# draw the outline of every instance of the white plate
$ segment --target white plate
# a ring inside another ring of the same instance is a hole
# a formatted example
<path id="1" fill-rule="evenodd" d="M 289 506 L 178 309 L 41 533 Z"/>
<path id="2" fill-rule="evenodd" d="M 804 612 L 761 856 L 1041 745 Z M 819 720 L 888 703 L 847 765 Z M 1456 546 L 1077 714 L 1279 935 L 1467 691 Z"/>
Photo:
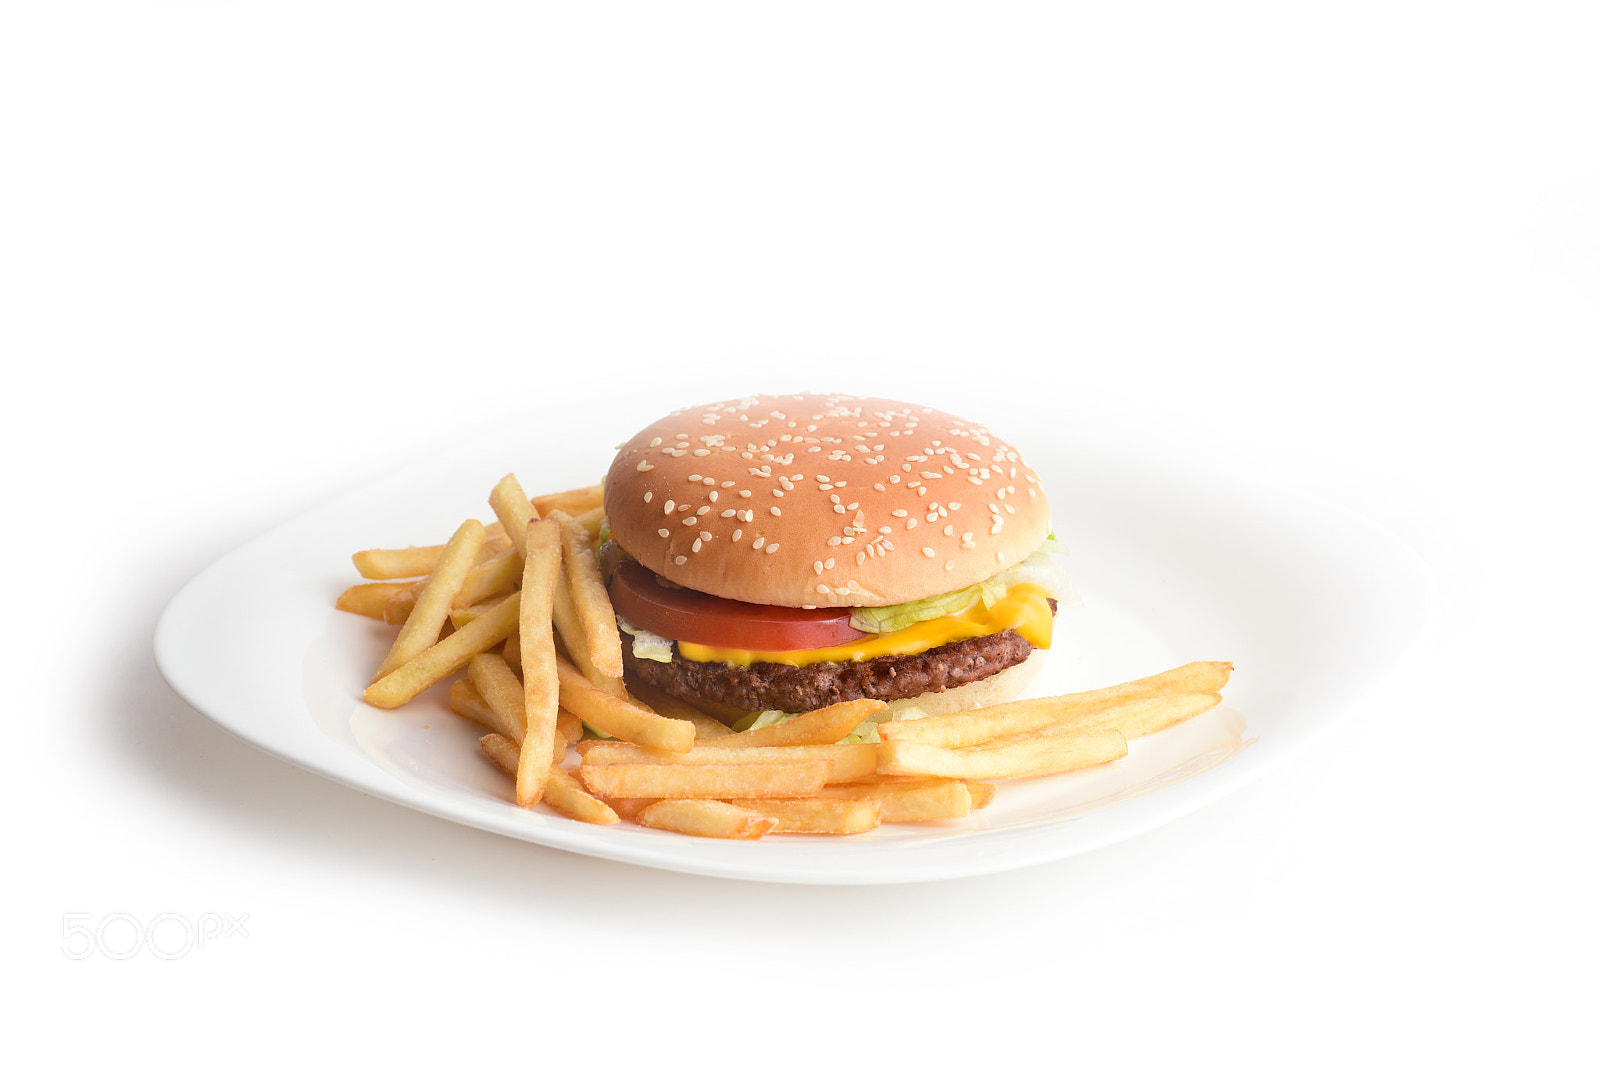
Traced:
<path id="1" fill-rule="evenodd" d="M 1081 853 L 1157 826 L 1237 789 L 1302 749 L 1395 665 L 1429 619 L 1433 597 L 1428 572 L 1410 548 L 1364 518 L 1302 493 L 1240 478 L 1235 467 L 1120 455 L 1090 441 L 1014 441 L 1044 478 L 1084 606 L 1062 613 L 1050 661 L 1030 693 L 1069 692 L 1118 682 L 1198 659 L 1230 659 L 1237 665 L 1224 705 L 1186 724 L 1134 742 L 1127 757 L 1112 765 L 1039 780 L 1002 783 L 993 806 L 959 822 L 883 827 L 862 837 L 706 841 L 629 826 L 594 827 L 511 804 L 509 783 L 478 755 L 475 728 L 445 710 L 441 686 L 398 712 L 378 712 L 358 697 L 389 641 L 388 628 L 330 607 L 338 591 L 356 579 L 348 558 L 358 548 L 441 542 L 466 515 L 487 516 L 487 490 L 509 470 L 534 492 L 585 483 L 609 461 L 608 442 L 576 442 L 560 456 L 533 452 L 524 430 L 482 441 L 381 481 L 282 526 L 211 565 L 171 600 L 155 632 L 156 661 L 175 691 L 222 727 L 263 750 L 359 790 L 467 825 L 582 854 L 683 872 L 753 880 L 845 884 L 912 882 L 1006 870 Z"/>

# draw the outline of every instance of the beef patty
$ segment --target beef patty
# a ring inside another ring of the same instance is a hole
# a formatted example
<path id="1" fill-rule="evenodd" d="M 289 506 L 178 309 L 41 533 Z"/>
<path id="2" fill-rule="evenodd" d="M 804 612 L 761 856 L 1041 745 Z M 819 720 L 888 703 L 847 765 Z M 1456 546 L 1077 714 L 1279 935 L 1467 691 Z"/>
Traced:
<path id="1" fill-rule="evenodd" d="M 861 661 L 827 661 L 803 667 L 762 661 L 746 667 L 684 659 L 675 650 L 670 663 L 637 659 L 628 654 L 628 665 L 645 681 L 674 696 L 699 705 L 749 711 L 780 710 L 787 712 L 802 712 L 849 700 L 868 698 L 890 701 L 910 698 L 981 680 L 1023 662 L 1036 648 L 1012 629 L 998 633 L 964 639 L 916 654 L 888 655 Z"/>

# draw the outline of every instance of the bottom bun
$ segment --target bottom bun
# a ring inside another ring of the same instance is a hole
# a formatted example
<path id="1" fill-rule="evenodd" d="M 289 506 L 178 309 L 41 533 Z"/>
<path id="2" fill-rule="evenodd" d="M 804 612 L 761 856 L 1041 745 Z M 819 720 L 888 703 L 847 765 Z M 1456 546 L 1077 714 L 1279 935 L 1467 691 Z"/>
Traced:
<path id="1" fill-rule="evenodd" d="M 885 712 L 872 718 L 882 721 L 890 720 L 897 712 L 913 708 L 931 717 L 969 711 L 1005 702 L 1020 695 L 1041 671 L 1047 656 L 1047 650 L 1036 649 L 1022 662 L 981 680 L 941 691 L 890 702 Z"/>

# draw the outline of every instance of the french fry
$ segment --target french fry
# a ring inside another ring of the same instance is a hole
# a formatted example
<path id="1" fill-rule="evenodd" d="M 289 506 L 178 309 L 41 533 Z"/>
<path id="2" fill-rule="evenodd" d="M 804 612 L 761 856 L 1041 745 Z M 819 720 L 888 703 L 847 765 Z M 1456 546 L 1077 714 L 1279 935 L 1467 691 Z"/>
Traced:
<path id="1" fill-rule="evenodd" d="M 522 724 L 513 722 L 504 717 L 486 701 L 470 679 L 458 679 L 448 688 L 447 705 L 452 713 L 489 730 L 517 741 L 512 731 L 521 731 Z"/>
<path id="2" fill-rule="evenodd" d="M 415 582 L 388 582 L 380 581 L 355 584 L 341 592 L 335 602 L 336 609 L 385 622 L 385 606 L 390 596 L 399 591 L 414 588 Z"/>
<path id="3" fill-rule="evenodd" d="M 474 655 L 468 663 L 468 682 L 474 694 L 488 713 L 488 721 L 478 720 L 481 724 L 509 738 L 520 746 L 526 736 L 526 716 L 523 686 L 500 655 L 491 651 Z M 455 693 L 457 685 L 451 687 L 452 709 L 455 709 Z M 461 703 L 464 707 L 475 709 L 464 697 Z"/>
<path id="4" fill-rule="evenodd" d="M 595 484 L 589 486 L 537 496 L 532 499 L 531 503 L 541 517 L 554 510 L 561 510 L 570 515 L 577 515 L 600 507 L 603 502 L 603 493 L 601 485 Z"/>
<path id="5" fill-rule="evenodd" d="M 556 725 L 557 732 L 565 738 L 569 745 L 575 745 L 581 740 L 584 732 L 583 722 L 575 715 L 564 709 L 560 709 L 557 716 Z"/>
<path id="6" fill-rule="evenodd" d="M 841 741 L 874 713 L 886 707 L 883 701 L 862 699 L 838 703 L 804 713 L 791 720 L 782 723 L 705 740 L 700 744 L 709 747 L 733 747 L 814 744 L 827 744 Z"/>
<path id="7" fill-rule="evenodd" d="M 579 743 L 578 748 L 585 765 L 654 763 L 679 765 L 700 764 L 724 764 L 785 763 L 814 760 L 826 762 L 831 766 L 825 780 L 830 783 L 851 782 L 875 771 L 877 761 L 876 744 L 856 744 L 779 746 L 733 748 L 698 746 L 683 753 L 665 753 L 624 742 L 593 740 Z"/>
<path id="8" fill-rule="evenodd" d="M 517 803 L 528 807 L 540 800 L 549 774 L 559 699 L 554 641 L 551 625 L 552 593 L 560 578 L 559 527 L 549 520 L 529 520 L 523 537 L 524 567 L 519 610 L 519 644 L 526 729 L 517 779 Z"/>
<path id="9" fill-rule="evenodd" d="M 1217 691 L 1227 680 L 1233 666 L 1226 662 L 1195 662 L 1176 669 L 1112 687 L 1076 694 L 1015 701 L 969 712 L 880 724 L 879 733 L 884 740 L 913 741 L 949 747 L 967 746 L 1084 717 L 1130 701 L 1171 694 Z"/>
<path id="10" fill-rule="evenodd" d="M 474 654 L 484 651 L 504 640 L 516 630 L 521 593 L 514 593 L 469 624 L 436 643 L 420 655 L 395 669 L 369 686 L 363 694 L 364 700 L 376 707 L 387 709 L 397 708 L 466 664 Z"/>
<path id="11" fill-rule="evenodd" d="M 590 536 L 583 526 L 566 513 L 556 510 L 547 514 L 547 519 L 556 523 L 560 531 L 562 569 L 581 634 L 581 641 L 589 660 L 600 674 L 615 679 L 622 678 L 623 666 L 617 622 L 600 570 Z M 570 652 L 573 644 L 562 638 Z"/>
<path id="12" fill-rule="evenodd" d="M 510 538 L 519 558 L 525 558 L 526 533 L 529 522 L 538 518 L 539 514 L 523 491 L 514 474 L 507 474 L 492 488 L 489 498 L 489 504 L 500 521 L 504 533 Z"/>
<path id="13" fill-rule="evenodd" d="M 502 771 L 514 779 L 521 747 L 507 737 L 497 733 L 490 733 L 480 737 L 479 741 L 480 749 L 486 757 Z"/>
<path id="14" fill-rule="evenodd" d="M 1221 702 L 1220 694 L 1204 692 L 1154 696 L 1135 700 L 1070 722 L 1062 727 L 1075 727 L 1081 730 L 1102 729 L 1114 729 L 1129 739 L 1136 738 L 1184 721 L 1215 707 Z"/>
<path id="15" fill-rule="evenodd" d="M 604 825 L 621 821 L 617 813 L 603 801 L 584 791 L 580 784 L 558 766 L 552 765 L 546 784 L 543 800 L 547 806 L 568 817 L 585 822 Z M 496 766 L 514 779 L 517 773 L 520 756 L 520 747 L 508 738 L 498 734 L 489 734 L 480 738 L 480 748 Z"/>
<path id="16" fill-rule="evenodd" d="M 734 733 L 732 728 L 690 704 L 662 691 L 630 673 L 626 678 L 627 691 L 633 698 L 661 715 L 690 722 L 694 725 L 696 741 L 725 736 Z"/>
<path id="17" fill-rule="evenodd" d="M 587 792 L 579 782 L 558 765 L 551 766 L 545 788 L 544 803 L 562 814 L 583 822 L 606 825 L 620 822 L 620 817 L 606 802 Z"/>
<path id="18" fill-rule="evenodd" d="M 462 524 L 446 544 L 438 559 L 436 569 L 428 580 L 384 660 L 372 677 L 374 681 L 412 659 L 437 642 L 451 604 L 485 537 L 483 525 L 475 519 L 469 519 Z"/>
<path id="19" fill-rule="evenodd" d="M 521 576 L 522 557 L 514 546 L 508 544 L 505 549 L 475 564 L 464 580 L 454 602 L 456 607 L 468 606 L 508 592 L 515 588 Z"/>
<path id="20" fill-rule="evenodd" d="M 569 661 L 557 657 L 556 664 L 560 704 L 583 721 L 614 737 L 651 748 L 673 752 L 686 752 L 694 745 L 695 729 L 689 722 L 665 717 L 630 699 L 617 696 L 599 688 Z"/>
<path id="21" fill-rule="evenodd" d="M 575 521 L 580 524 L 588 534 L 591 540 L 597 539 L 605 518 L 604 508 L 598 506 L 572 515 Z"/>
<path id="22" fill-rule="evenodd" d="M 567 657 L 593 685 L 617 698 L 628 699 L 629 695 L 621 678 L 607 675 L 591 660 L 587 639 L 567 582 L 561 581 L 554 590 L 553 623 Z"/>
<path id="23" fill-rule="evenodd" d="M 878 800 L 869 798 L 820 797 L 776 799 L 742 799 L 737 806 L 759 816 L 776 818 L 778 822 L 769 833 L 782 834 L 861 834 L 876 828 L 881 822 L 882 805 Z"/>
<path id="24" fill-rule="evenodd" d="M 640 825 L 694 836 L 730 839 L 757 839 L 774 829 L 779 821 L 775 818 L 758 816 L 746 810 L 725 802 L 705 799 L 659 800 L 641 808 L 633 817 Z"/>
<path id="25" fill-rule="evenodd" d="M 972 809 L 983 809 L 992 803 L 997 793 L 997 787 L 992 783 L 987 782 L 967 781 L 966 785 L 972 800 Z"/>
<path id="26" fill-rule="evenodd" d="M 1078 734 L 1056 733 L 959 749 L 947 749 L 919 742 L 887 741 L 879 743 L 879 768 L 886 773 L 926 775 L 970 779 L 996 779 L 1030 777 L 1074 770 L 1119 759 L 1127 753 L 1126 739 L 1118 731 L 1107 730 Z"/>
<path id="27" fill-rule="evenodd" d="M 874 800 L 880 805 L 880 819 L 886 823 L 917 822 L 962 818 L 970 814 L 974 806 L 974 795 L 970 784 L 957 780 L 938 779 L 914 782 L 862 784 L 843 783 L 825 785 L 817 797 Z"/>
<path id="28" fill-rule="evenodd" d="M 366 579 L 381 580 L 427 576 L 432 572 L 443 549 L 443 545 L 430 545 L 388 550 L 382 549 L 366 550 L 353 554 L 352 560 L 359 574 Z"/>
<path id="29" fill-rule="evenodd" d="M 353 554 L 352 559 L 359 574 L 366 578 L 383 580 L 400 578 L 425 577 L 436 569 L 438 559 L 444 549 L 444 544 L 414 546 L 403 549 L 385 549 L 367 550 Z M 486 528 L 486 540 L 480 551 L 480 560 L 500 551 L 509 544 L 499 524 L 495 523 Z"/>
<path id="30" fill-rule="evenodd" d="M 396 626 L 403 626 L 408 619 L 422 590 L 426 587 L 426 577 L 394 591 L 383 605 L 383 618 L 386 623 Z"/>
<path id="31" fill-rule="evenodd" d="M 825 784 L 829 770 L 829 762 L 812 760 L 781 763 L 721 764 L 584 764 L 578 770 L 578 778 L 588 790 L 602 797 L 709 798 L 799 797 L 814 794 Z"/>

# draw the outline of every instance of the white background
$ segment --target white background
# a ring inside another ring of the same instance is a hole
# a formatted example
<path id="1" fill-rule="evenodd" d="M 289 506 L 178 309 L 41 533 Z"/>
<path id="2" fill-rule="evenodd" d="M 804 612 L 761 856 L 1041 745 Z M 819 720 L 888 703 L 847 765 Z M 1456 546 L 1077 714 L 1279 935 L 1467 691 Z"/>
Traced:
<path id="1" fill-rule="evenodd" d="M 9 4 L 0 15 L 0 349 L 4 354 L 7 737 L 3 969 L 24 988 L 6 1044 L 45 1042 L 62 1059 L 150 1050 L 180 1063 L 301 1058 L 312 1048 L 403 1064 L 580 1054 L 588 1063 L 1017 1058 L 1123 1063 L 1574 1063 L 1593 1058 L 1596 714 L 1594 361 L 1600 336 L 1600 24 L 1588 3 L 634 4 L 175 2 Z M 785 887 L 668 874 L 536 848 L 373 800 L 247 748 L 176 698 L 154 669 L 149 638 L 162 605 L 207 562 L 290 516 L 481 430 L 584 409 L 607 446 L 632 430 L 607 421 L 608 397 L 631 412 L 808 385 L 938 403 L 994 424 L 1058 425 L 1094 439 L 1235 454 L 1387 524 L 1423 553 L 1439 582 L 1439 621 L 1421 645 L 1315 749 L 1251 787 L 1154 832 L 1083 856 L 1002 875 L 893 888 Z M 175 959 L 69 960 L 63 924 L 166 913 L 247 915 L 246 932 Z"/>

